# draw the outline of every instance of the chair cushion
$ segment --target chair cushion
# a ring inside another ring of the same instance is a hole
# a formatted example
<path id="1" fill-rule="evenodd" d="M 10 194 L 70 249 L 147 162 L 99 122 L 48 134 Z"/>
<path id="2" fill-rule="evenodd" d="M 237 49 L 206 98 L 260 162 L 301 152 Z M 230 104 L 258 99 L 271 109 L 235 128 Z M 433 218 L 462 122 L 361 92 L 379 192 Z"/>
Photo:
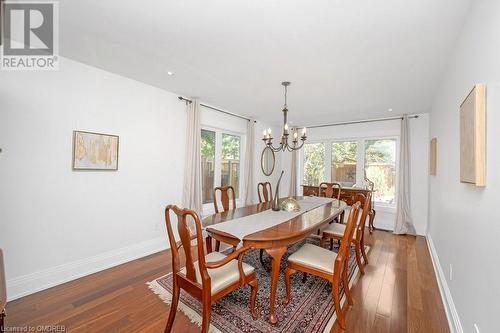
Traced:
<path id="1" fill-rule="evenodd" d="M 334 260 L 336 259 L 337 253 L 320 247 L 315 245 L 306 243 L 297 251 L 291 255 L 287 261 L 298 264 L 325 272 L 333 274 L 333 270 Z"/>
<path id="2" fill-rule="evenodd" d="M 343 237 L 345 231 L 346 225 L 347 224 L 335 223 L 331 223 L 333 224 L 329 224 L 327 228 L 326 228 L 322 231 L 328 233 L 326 234 L 331 234 L 339 237 Z M 352 238 L 355 239 L 356 237 L 357 228 L 355 228 L 353 232 L 353 234 Z"/>
<path id="3" fill-rule="evenodd" d="M 232 260 L 226 264 L 221 267 L 213 269 L 207 269 L 209 275 L 211 279 L 211 294 L 213 295 L 224 288 L 233 283 L 239 280 L 240 276 L 238 268 L 238 264 L 237 260 Z M 227 256 L 219 252 L 212 252 L 204 257 L 207 263 L 211 262 L 215 262 L 223 259 Z M 251 266 L 245 263 L 242 264 L 245 275 L 249 275 L 254 271 L 254 267 Z M 199 271 L 199 265 L 197 260 L 194 264 L 195 271 L 198 283 L 201 283 L 201 275 Z M 186 275 L 186 268 L 185 267 L 180 271 Z"/>

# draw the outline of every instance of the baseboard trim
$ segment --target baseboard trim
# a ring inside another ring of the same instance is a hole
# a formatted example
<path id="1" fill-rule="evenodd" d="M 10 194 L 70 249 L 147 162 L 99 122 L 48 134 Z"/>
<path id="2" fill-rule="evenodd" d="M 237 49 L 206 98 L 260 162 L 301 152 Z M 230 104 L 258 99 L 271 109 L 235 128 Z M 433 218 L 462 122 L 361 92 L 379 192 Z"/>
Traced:
<path id="1" fill-rule="evenodd" d="M 452 333 L 463 333 L 463 330 L 459 316 L 456 308 L 444 273 L 441 266 L 438 255 L 431 236 L 428 232 L 426 238 L 431 258 L 436 276 L 441 296 L 445 309 L 446 314 L 448 321 L 449 326 Z"/>
<path id="2" fill-rule="evenodd" d="M 61 265 L 42 270 L 7 280 L 7 288 L 8 302 L 48 288 L 80 278 L 139 258 L 167 249 L 167 242 L 165 238 L 161 237 L 113 250 L 91 257 L 78 260 Z"/>

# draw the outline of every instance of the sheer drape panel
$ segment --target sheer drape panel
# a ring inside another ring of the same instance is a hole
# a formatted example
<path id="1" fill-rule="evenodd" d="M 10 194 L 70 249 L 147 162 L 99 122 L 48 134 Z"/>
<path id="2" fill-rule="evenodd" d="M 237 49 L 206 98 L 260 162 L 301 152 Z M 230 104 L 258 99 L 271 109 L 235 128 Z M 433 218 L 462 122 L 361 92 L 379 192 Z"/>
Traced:
<path id="1" fill-rule="evenodd" d="M 291 154 L 291 166 L 290 183 L 289 196 L 297 196 L 297 185 L 298 165 L 298 151 L 294 150 Z"/>
<path id="2" fill-rule="evenodd" d="M 394 228 L 394 234 L 415 234 L 415 230 L 413 224 L 410 206 L 410 177 L 411 173 L 410 166 L 410 155 L 409 132 L 409 123 L 407 115 L 404 115 L 401 123 L 400 146 L 399 173 L 398 182 L 397 205 L 396 220 Z"/>
<path id="3" fill-rule="evenodd" d="M 255 186 L 254 181 L 254 160 L 255 152 L 254 154 L 255 136 L 255 121 L 249 120 L 247 126 L 246 134 L 245 161 L 244 174 L 245 178 L 244 187 L 244 204 L 249 205 L 253 204 L 254 196 L 254 190 Z"/>
<path id="4" fill-rule="evenodd" d="M 185 208 L 189 208 L 197 212 L 201 217 L 202 209 L 202 187 L 201 164 L 201 136 L 200 113 L 199 101 L 193 99 L 191 103 L 186 103 L 187 113 L 187 129 L 185 166 L 185 170 L 182 203 Z"/>

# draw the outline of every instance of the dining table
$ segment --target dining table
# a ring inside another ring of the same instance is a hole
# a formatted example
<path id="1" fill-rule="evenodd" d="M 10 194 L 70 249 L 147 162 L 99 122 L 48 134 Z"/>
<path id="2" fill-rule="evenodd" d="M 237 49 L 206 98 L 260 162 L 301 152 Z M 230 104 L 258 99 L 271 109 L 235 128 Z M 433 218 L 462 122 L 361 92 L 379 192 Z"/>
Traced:
<path id="1" fill-rule="evenodd" d="M 300 210 L 291 212 L 281 210 L 277 211 L 272 210 L 272 202 L 266 202 L 233 209 L 207 216 L 201 221 L 207 234 L 206 239 L 207 252 L 212 252 L 212 240 L 214 239 L 234 247 L 242 246 L 254 249 L 264 249 L 272 259 L 269 310 L 269 321 L 275 325 L 278 321 L 276 313 L 276 295 L 280 271 L 280 263 L 289 246 L 317 233 L 321 228 L 330 223 L 347 208 L 347 203 L 331 198 L 294 196 L 300 206 Z"/>

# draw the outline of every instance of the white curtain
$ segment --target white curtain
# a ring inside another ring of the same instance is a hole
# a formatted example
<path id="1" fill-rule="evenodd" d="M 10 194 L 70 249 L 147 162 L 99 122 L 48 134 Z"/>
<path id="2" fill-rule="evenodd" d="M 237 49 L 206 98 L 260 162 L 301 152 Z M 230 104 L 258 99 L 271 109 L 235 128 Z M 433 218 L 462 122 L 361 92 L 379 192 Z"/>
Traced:
<path id="1" fill-rule="evenodd" d="M 186 104 L 187 110 L 187 133 L 186 144 L 187 146 L 185 160 L 185 169 L 182 201 L 183 207 L 195 210 L 201 217 L 202 211 L 202 183 L 201 160 L 201 143 L 200 108 L 199 103 L 196 99 L 191 102 Z"/>
<path id="2" fill-rule="evenodd" d="M 398 186 L 397 205 L 396 220 L 394 228 L 394 234 L 415 234 L 415 230 L 413 225 L 410 204 L 410 177 L 411 173 L 410 166 L 410 156 L 409 133 L 408 115 L 404 115 L 401 123 L 400 146 L 400 154 L 399 169 Z"/>
<path id="3" fill-rule="evenodd" d="M 298 164 L 298 151 L 294 150 L 291 154 L 291 166 L 290 179 L 290 183 L 289 196 L 297 196 L 297 184 Z"/>
<path id="4" fill-rule="evenodd" d="M 254 189 L 256 185 L 254 183 L 254 162 L 255 128 L 255 124 L 254 120 L 250 120 L 247 125 L 246 134 L 245 160 L 244 172 L 245 178 L 244 201 L 245 205 L 249 205 L 253 204 L 254 196 Z"/>

